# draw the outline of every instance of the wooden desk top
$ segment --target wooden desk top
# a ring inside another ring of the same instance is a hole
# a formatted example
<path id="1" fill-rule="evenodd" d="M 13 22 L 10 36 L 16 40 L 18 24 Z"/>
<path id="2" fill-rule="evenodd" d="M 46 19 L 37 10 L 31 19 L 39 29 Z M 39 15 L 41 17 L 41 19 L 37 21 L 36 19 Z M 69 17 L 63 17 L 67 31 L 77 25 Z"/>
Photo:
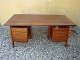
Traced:
<path id="1" fill-rule="evenodd" d="M 68 18 L 64 15 L 45 15 L 31 14 L 14 14 L 5 24 L 5 25 L 10 26 L 52 26 L 50 25 L 57 26 L 75 26 L 75 24 Z"/>

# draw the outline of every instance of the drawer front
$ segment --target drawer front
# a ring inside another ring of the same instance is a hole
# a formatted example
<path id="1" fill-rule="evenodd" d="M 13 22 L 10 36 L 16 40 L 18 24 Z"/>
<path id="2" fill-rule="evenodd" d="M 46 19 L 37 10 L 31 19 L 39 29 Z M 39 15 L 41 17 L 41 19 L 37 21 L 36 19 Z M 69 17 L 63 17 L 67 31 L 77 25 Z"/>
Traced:
<path id="1" fill-rule="evenodd" d="M 17 32 L 12 32 L 12 37 L 14 41 L 24 41 L 22 42 L 27 41 L 28 37 L 28 34 L 27 33 Z"/>
<path id="2" fill-rule="evenodd" d="M 62 36 L 70 34 L 68 33 L 70 32 L 60 31 L 55 31 L 54 30 L 53 35 L 58 36 Z"/>
<path id="3" fill-rule="evenodd" d="M 63 35 L 56 35 L 58 34 L 52 36 L 52 38 L 53 41 L 66 41 L 68 37 L 68 35 L 67 34 Z"/>
<path id="4" fill-rule="evenodd" d="M 11 28 L 11 31 L 14 32 L 27 32 L 27 28 Z"/>
<path id="5" fill-rule="evenodd" d="M 55 29 L 54 27 L 52 34 L 52 41 L 58 42 L 56 41 L 62 41 L 62 42 L 67 40 L 68 38 L 69 32 L 69 28 L 64 28 L 66 29 L 62 28 L 64 29 Z"/>
<path id="6" fill-rule="evenodd" d="M 64 34 L 69 34 L 69 29 L 54 29 L 53 32 L 53 34 L 61 34 L 59 35 Z"/>

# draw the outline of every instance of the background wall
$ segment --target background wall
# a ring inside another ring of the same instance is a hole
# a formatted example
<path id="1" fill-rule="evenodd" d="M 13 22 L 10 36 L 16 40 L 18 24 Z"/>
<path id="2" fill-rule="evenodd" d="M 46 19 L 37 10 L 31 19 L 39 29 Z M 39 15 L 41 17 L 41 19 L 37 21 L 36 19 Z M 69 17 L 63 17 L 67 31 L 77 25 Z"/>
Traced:
<path id="1" fill-rule="evenodd" d="M 56 15 L 54 14 L 59 15 L 57 14 L 66 15 L 68 17 L 79 26 L 80 26 L 80 22 L 79 24 L 80 20 L 80 5 L 79 7 L 80 3 L 80 0 L 0 0 L 0 20 L 1 24 L 3 24 L 14 14 L 52 14 Z"/>

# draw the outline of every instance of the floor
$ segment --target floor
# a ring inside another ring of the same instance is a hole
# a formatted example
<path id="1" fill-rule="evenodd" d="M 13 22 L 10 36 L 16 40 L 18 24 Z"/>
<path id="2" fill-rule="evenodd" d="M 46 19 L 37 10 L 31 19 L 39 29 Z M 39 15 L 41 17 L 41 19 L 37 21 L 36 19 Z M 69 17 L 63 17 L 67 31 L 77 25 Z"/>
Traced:
<path id="1" fill-rule="evenodd" d="M 34 25 L 32 28 L 33 38 L 31 39 L 27 39 L 30 41 L 26 43 L 25 41 L 25 43 L 15 42 L 15 46 L 16 47 L 12 48 L 12 44 L 9 33 L 9 27 L 5 26 L 1 26 L 3 27 L 0 27 L 0 60 L 80 60 L 80 35 L 76 33 L 78 32 L 74 31 L 73 29 L 70 35 L 68 41 L 69 39 L 68 43 L 69 45 L 68 47 L 64 47 L 64 43 L 60 42 L 52 42 L 51 39 L 47 39 L 47 27 L 45 26 L 42 27 L 40 26 L 35 27 Z"/>

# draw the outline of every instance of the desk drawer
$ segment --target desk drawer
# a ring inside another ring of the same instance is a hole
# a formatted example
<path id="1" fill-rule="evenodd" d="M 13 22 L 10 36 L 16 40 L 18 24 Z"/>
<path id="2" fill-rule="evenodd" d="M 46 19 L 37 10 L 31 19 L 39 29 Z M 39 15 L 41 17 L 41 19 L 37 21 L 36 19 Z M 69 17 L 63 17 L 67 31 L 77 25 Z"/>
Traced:
<path id="1" fill-rule="evenodd" d="M 22 27 L 11 27 L 11 30 L 12 40 L 18 42 L 24 42 L 28 41 L 28 28 L 24 27 L 26 28 Z"/>
<path id="2" fill-rule="evenodd" d="M 65 42 L 68 38 L 69 32 L 69 28 L 52 28 L 52 41 L 57 42 L 58 41 Z"/>
<path id="3" fill-rule="evenodd" d="M 68 34 L 69 30 L 68 28 L 64 29 L 61 29 L 57 28 L 59 29 L 53 28 L 53 30 L 54 32 L 52 33 L 57 34 Z"/>
<path id="4" fill-rule="evenodd" d="M 12 37 L 14 41 L 24 41 L 22 42 L 27 41 L 28 36 L 27 33 L 17 32 L 12 32 Z"/>
<path id="5" fill-rule="evenodd" d="M 63 35 L 56 35 L 54 34 L 52 38 L 52 40 L 56 42 L 59 41 L 63 42 L 67 40 L 68 36 L 67 34 Z"/>
<path id="6" fill-rule="evenodd" d="M 27 28 L 11 28 L 12 32 L 26 32 L 27 30 Z"/>

